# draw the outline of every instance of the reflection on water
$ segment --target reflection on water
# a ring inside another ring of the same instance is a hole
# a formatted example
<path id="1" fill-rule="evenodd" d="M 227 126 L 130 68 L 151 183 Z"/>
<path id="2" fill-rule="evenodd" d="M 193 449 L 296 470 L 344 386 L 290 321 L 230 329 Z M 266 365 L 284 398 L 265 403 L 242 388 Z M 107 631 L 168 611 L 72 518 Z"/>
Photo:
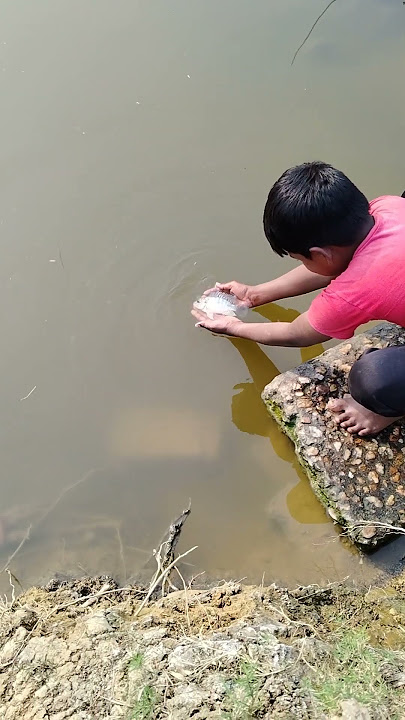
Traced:
<path id="1" fill-rule="evenodd" d="M 327 521 L 326 514 L 310 488 L 309 483 L 297 459 L 292 444 L 286 436 L 280 432 L 278 425 L 269 415 L 261 398 L 261 394 L 265 385 L 271 382 L 280 372 L 265 352 L 256 343 L 239 339 L 229 340 L 243 358 L 252 380 L 248 382 L 237 384 L 234 389 L 241 391 L 232 397 L 232 419 L 237 428 L 243 432 L 261 436 L 268 437 L 275 452 L 279 457 L 292 464 L 295 470 L 302 478 L 296 487 L 290 490 L 287 496 L 287 507 L 292 517 L 300 523 L 318 523 Z M 283 308 L 275 303 L 273 303 L 255 310 L 268 320 L 274 321 L 291 322 L 299 315 L 298 311 Z M 304 362 L 324 351 L 322 344 L 305 349 Z"/>
<path id="2" fill-rule="evenodd" d="M 303 477 L 286 495 L 286 506 L 291 516 L 299 523 L 311 524 L 326 523 L 329 519 L 322 505 L 316 499 L 310 487 L 307 477 Z"/>
<path id="3" fill-rule="evenodd" d="M 280 432 L 276 422 L 269 416 L 261 399 L 261 393 L 265 385 L 279 374 L 278 369 L 264 351 L 256 344 L 242 339 L 231 339 L 230 343 L 237 349 L 244 361 L 251 377 L 251 381 L 237 384 L 234 389 L 239 391 L 232 399 L 232 419 L 237 428 L 243 432 L 264 437 L 268 437 L 277 456 L 290 463 L 300 478 L 299 482 L 286 492 L 285 486 L 276 493 L 265 508 L 271 525 L 268 540 L 274 553 L 278 547 L 282 558 L 289 556 L 289 569 L 300 567 L 303 560 L 298 539 L 297 527 L 291 520 L 303 525 L 327 526 L 327 530 L 312 536 L 312 552 L 316 549 L 318 561 L 313 563 L 321 577 L 331 577 L 342 580 L 344 569 L 350 571 L 350 557 L 356 567 L 361 559 L 361 569 L 357 568 L 356 577 L 364 582 L 373 577 L 378 565 L 378 552 L 374 555 L 373 560 L 364 560 L 351 543 L 344 538 L 333 537 L 333 527 L 326 512 L 310 488 L 309 481 L 299 463 L 294 451 L 292 443 Z M 268 320 L 290 322 L 298 316 L 298 311 L 283 308 L 274 303 L 256 310 Z M 385 563 L 389 557 L 392 566 L 399 562 L 404 542 L 400 540 L 385 555 Z M 324 349 L 322 345 L 302 349 L 302 362 L 318 356 Z M 342 566 L 342 556 L 340 551 L 343 546 L 348 556 Z M 293 560 L 289 555 L 289 547 L 294 555 Z M 304 555 L 311 549 L 306 545 Z M 337 540 L 341 546 L 336 547 Z"/>
<path id="4" fill-rule="evenodd" d="M 139 459 L 160 457 L 164 458 L 201 457 L 213 460 L 218 453 L 220 437 L 219 428 L 219 421 L 214 412 L 203 412 L 197 413 L 187 408 L 179 408 L 173 409 L 158 406 L 150 408 L 142 408 L 122 412 L 114 424 L 111 435 L 111 451 L 114 456 Z"/>
<path id="5" fill-rule="evenodd" d="M 345 170 L 371 197 L 404 188 L 402 159 L 404 99 L 398 88 L 398 67 L 402 60 L 404 11 L 400 3 L 370 1 L 365 25 L 365 2 L 335 3 L 328 22 L 319 23 L 291 69 L 291 56 L 319 11 L 319 0 L 220 0 L 157 0 L 153 2 L 59 0 L 3 2 L 0 44 L 2 189 L 0 200 L 1 417 L 0 568 L 12 557 L 11 569 L 25 585 L 59 573 L 108 572 L 124 579 L 142 568 L 172 519 L 192 500 L 192 511 L 180 540 L 183 548 L 199 545 L 189 563 L 215 577 L 229 576 L 295 583 L 351 576 L 369 581 L 380 568 L 391 567 L 401 555 L 398 541 L 360 565 L 360 555 L 348 551 L 312 494 L 290 444 L 269 417 L 259 397 L 264 385 L 281 372 L 319 353 L 322 349 L 261 349 L 244 341 L 231 342 L 196 331 L 188 310 L 196 296 L 215 281 L 263 282 L 291 269 L 293 261 L 273 255 L 262 234 L 261 217 L 268 188 L 287 166 L 309 159 L 322 158 Z M 295 298 L 259 309 L 263 319 L 290 321 L 308 307 L 309 298 Z"/>

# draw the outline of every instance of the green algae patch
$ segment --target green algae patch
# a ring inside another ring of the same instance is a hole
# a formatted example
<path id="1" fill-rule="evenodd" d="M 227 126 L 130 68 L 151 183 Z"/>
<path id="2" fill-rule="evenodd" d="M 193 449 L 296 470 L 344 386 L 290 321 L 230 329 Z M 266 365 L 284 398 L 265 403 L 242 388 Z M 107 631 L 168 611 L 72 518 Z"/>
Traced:
<path id="1" fill-rule="evenodd" d="M 317 358 L 277 377 L 263 390 L 262 398 L 269 412 L 294 444 L 297 456 L 308 476 L 312 489 L 333 520 L 339 523 L 353 542 L 366 549 L 371 549 L 386 541 L 394 532 L 392 528 L 405 528 L 405 422 L 396 423 L 373 438 L 360 438 L 352 435 L 338 426 L 327 407 L 328 400 L 333 397 L 341 397 L 348 392 L 348 375 L 353 363 L 366 350 L 372 347 L 380 348 L 405 344 L 405 330 L 393 324 L 384 323 L 329 350 Z"/>

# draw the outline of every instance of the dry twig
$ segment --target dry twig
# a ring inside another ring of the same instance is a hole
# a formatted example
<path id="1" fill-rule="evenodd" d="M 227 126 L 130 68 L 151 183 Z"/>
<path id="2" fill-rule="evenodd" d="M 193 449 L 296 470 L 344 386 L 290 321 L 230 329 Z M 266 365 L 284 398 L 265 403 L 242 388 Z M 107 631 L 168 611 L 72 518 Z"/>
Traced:
<path id="1" fill-rule="evenodd" d="M 181 554 L 167 566 L 167 568 L 162 571 L 156 579 L 157 572 L 151 582 L 148 592 L 146 596 L 139 607 L 133 617 L 137 617 L 145 606 L 156 588 L 160 582 L 164 581 L 168 576 L 170 572 L 176 565 L 181 559 L 185 557 L 197 548 L 199 546 L 195 546 L 182 554 Z"/>
<path id="2" fill-rule="evenodd" d="M 179 576 L 182 582 L 184 590 L 185 604 L 186 615 L 188 627 L 189 632 L 191 632 L 191 628 L 189 612 L 189 605 L 188 600 L 187 587 L 184 578 L 179 569 L 175 565 L 175 569 Z"/>
<path id="3" fill-rule="evenodd" d="M 174 558 L 174 553 L 184 524 L 191 512 L 191 502 L 190 500 L 188 507 L 184 509 L 182 513 L 172 522 L 159 544 L 159 558 L 162 571 L 171 563 Z M 155 560 L 156 558 L 157 553 L 154 551 Z"/>
<path id="4" fill-rule="evenodd" d="M 9 582 L 11 589 L 11 604 L 13 604 L 15 600 L 15 586 L 13 583 L 12 579 L 12 575 L 11 571 L 7 568 L 6 571 L 8 574 L 9 578 Z"/>
<path id="5" fill-rule="evenodd" d="M 392 533 L 400 534 L 405 535 L 405 528 L 403 527 L 395 526 L 388 523 L 381 522 L 372 520 L 366 520 L 362 521 L 358 521 L 352 525 L 348 526 L 341 534 L 346 534 L 351 531 L 367 526 L 371 525 L 379 528 L 384 529 Z"/>

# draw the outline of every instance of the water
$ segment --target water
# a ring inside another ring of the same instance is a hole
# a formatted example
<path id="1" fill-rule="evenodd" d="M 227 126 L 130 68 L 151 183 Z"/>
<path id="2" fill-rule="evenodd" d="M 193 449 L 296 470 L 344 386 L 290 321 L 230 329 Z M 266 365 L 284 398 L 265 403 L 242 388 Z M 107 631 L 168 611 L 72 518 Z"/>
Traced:
<path id="1" fill-rule="evenodd" d="M 205 570 L 208 577 L 243 577 L 290 583 L 340 579 L 347 576 L 368 581 L 403 556 L 404 545 L 397 542 L 360 564 L 359 554 L 341 541 L 312 494 L 290 447 L 260 403 L 260 389 L 276 374 L 310 357 L 314 350 L 266 349 L 241 341 L 232 343 L 196 329 L 188 309 L 200 290 L 216 281 L 263 282 L 291 268 L 292 262 L 272 255 L 261 230 L 261 215 L 269 186 L 287 166 L 309 159 L 325 159 L 346 171 L 369 196 L 401 192 L 405 186 L 402 156 L 405 100 L 398 73 L 402 58 L 405 11 L 399 0 L 333 3 L 291 68 L 292 54 L 325 4 L 314 0 L 254 0 L 248 4 L 242 0 L 126 0 L 13 2 L 5 0 L 0 35 L 1 132 L 0 275 L 2 346 L 1 361 L 1 560 L 4 564 L 32 529 L 10 565 L 24 586 L 58 573 L 108 572 L 124 578 L 143 567 L 170 521 L 192 500 L 192 512 L 181 541 L 181 550 L 196 544 L 189 573 Z M 289 319 L 307 307 L 309 299 L 294 299 L 266 309 L 272 319 Z"/>

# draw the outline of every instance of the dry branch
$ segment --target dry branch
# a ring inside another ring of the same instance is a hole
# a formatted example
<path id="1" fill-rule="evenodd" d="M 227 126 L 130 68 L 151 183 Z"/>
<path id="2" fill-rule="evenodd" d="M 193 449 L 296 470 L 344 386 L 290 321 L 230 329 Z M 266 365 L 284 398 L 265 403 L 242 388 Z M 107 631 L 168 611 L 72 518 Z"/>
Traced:
<path id="1" fill-rule="evenodd" d="M 155 590 L 159 585 L 162 582 L 166 580 L 170 572 L 182 558 L 186 557 L 190 553 L 195 550 L 199 546 L 195 546 L 190 549 L 184 553 L 180 555 L 167 566 L 167 568 L 160 573 L 156 579 L 156 573 L 151 583 L 148 591 L 146 596 L 137 610 L 134 617 L 137 617 L 145 606 Z"/>

